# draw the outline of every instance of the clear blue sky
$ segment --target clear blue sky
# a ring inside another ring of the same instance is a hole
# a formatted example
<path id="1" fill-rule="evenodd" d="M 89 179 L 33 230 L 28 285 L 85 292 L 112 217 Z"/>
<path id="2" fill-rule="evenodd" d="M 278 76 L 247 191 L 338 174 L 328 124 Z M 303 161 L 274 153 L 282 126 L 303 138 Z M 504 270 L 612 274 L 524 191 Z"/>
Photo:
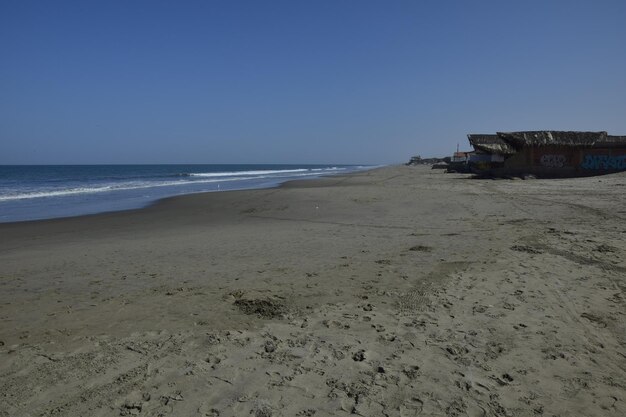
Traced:
<path id="1" fill-rule="evenodd" d="M 403 163 L 412 155 L 433 156 L 451 154 L 458 144 L 468 149 L 466 134 L 516 130 L 603 130 L 626 135 L 626 0 L 554 1 L 363 1 L 359 0 L 305 1 L 61 1 L 1 0 L 0 5 L 0 164 L 86 163 Z"/>

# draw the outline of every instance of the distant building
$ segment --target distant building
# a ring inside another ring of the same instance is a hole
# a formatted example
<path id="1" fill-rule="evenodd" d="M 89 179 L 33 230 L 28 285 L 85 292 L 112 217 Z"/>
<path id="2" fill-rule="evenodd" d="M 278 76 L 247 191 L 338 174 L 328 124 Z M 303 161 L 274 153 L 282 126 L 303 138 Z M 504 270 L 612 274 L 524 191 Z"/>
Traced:
<path id="1" fill-rule="evenodd" d="M 611 136 L 604 132 L 542 131 L 526 131 L 491 134 L 469 134 L 467 138 L 476 151 L 470 156 L 469 163 L 470 169 L 475 173 L 488 176 L 520 176 L 533 175 L 539 177 L 567 177 L 599 175 L 622 171 L 626 171 L 626 136 Z"/>
<path id="2" fill-rule="evenodd" d="M 469 162 L 471 156 L 474 152 L 473 151 L 469 152 L 461 152 L 457 150 L 452 156 L 448 167 L 446 172 L 453 173 L 470 173 Z"/>
<path id="3" fill-rule="evenodd" d="M 469 157 L 472 152 L 462 152 L 456 151 L 453 155 L 451 159 L 451 162 L 464 162 L 468 161 Z"/>
<path id="4" fill-rule="evenodd" d="M 449 162 L 450 158 L 421 158 L 420 154 L 415 156 L 411 157 L 410 161 L 405 165 L 411 166 L 420 165 L 432 165 L 442 163 L 446 163 L 446 167 L 447 166 L 447 162 Z"/>

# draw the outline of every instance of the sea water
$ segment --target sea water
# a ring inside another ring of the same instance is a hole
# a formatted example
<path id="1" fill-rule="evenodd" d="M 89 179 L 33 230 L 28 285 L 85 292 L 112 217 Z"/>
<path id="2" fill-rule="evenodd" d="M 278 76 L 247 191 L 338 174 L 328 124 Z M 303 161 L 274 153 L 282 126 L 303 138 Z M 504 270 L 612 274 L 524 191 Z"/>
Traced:
<path id="1" fill-rule="evenodd" d="M 43 166 L 0 166 L 0 222 L 9 222 L 44 219 L 91 214 L 145 207 L 158 199 L 184 194 L 274 187 L 285 181 L 359 171 L 372 167 L 349 165 L 81 165 L 67 165 L 59 166 L 47 165 Z"/>

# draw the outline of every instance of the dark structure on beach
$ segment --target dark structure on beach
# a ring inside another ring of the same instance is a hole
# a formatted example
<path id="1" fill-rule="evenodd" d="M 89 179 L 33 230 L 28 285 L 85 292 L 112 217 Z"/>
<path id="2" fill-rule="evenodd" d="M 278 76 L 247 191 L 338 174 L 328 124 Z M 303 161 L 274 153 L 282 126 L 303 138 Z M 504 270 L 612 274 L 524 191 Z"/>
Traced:
<path id="1" fill-rule="evenodd" d="M 468 140 L 475 150 L 468 162 L 469 170 L 480 175 L 500 177 L 515 176 L 562 177 L 591 176 L 626 171 L 626 136 L 612 136 L 604 132 L 552 131 L 523 131 L 492 134 L 468 134 Z"/>
<path id="2" fill-rule="evenodd" d="M 451 161 L 449 157 L 443 158 L 423 158 L 419 155 L 411 157 L 410 161 L 406 164 L 407 166 L 428 165 L 434 165 L 442 163 L 446 164 Z"/>

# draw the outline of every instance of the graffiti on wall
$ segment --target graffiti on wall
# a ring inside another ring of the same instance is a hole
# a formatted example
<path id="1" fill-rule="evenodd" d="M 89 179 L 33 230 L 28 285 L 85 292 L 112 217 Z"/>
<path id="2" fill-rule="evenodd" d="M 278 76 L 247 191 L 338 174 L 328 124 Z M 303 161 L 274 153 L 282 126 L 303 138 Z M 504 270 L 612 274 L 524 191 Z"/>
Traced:
<path id="1" fill-rule="evenodd" d="M 565 166 L 567 159 L 565 155 L 559 154 L 545 154 L 540 157 L 540 162 L 542 166 L 550 168 L 560 168 Z"/>
<path id="2" fill-rule="evenodd" d="M 626 155 L 608 156 L 610 155 L 585 155 L 584 159 L 581 165 L 582 169 L 593 170 L 598 170 L 602 169 L 609 170 L 626 170 Z"/>

